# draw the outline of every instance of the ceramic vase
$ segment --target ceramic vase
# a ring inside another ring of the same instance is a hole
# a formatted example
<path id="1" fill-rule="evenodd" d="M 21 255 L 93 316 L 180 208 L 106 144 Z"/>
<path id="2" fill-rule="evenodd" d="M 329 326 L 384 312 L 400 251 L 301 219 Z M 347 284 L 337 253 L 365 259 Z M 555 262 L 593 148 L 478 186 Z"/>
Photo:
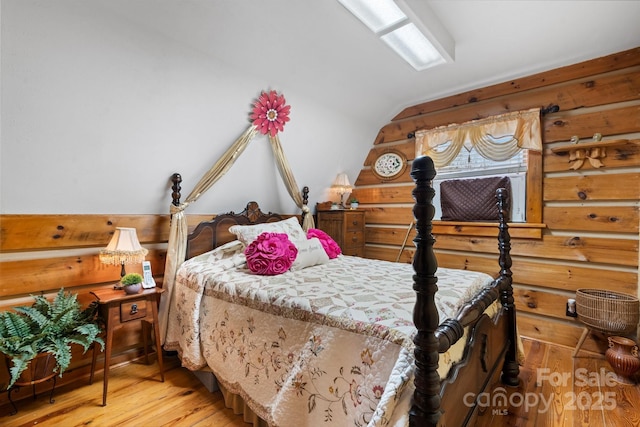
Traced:
<path id="1" fill-rule="evenodd" d="M 607 360 L 612 367 L 617 376 L 617 380 L 623 384 L 635 384 L 633 376 L 640 368 L 640 359 L 638 355 L 638 347 L 634 341 L 624 337 L 612 336 L 608 338 L 609 346 L 605 354 Z"/>
<path id="2" fill-rule="evenodd" d="M 130 294 L 135 294 L 139 293 L 142 287 L 142 285 L 141 283 L 137 283 L 137 284 L 126 286 L 124 287 L 125 293 Z"/>

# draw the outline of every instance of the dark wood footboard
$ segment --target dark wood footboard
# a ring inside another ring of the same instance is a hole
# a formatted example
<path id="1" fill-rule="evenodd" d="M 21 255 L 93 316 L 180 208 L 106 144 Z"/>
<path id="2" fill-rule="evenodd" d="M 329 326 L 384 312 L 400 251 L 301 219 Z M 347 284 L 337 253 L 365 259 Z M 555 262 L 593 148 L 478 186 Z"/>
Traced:
<path id="1" fill-rule="evenodd" d="M 440 390 L 441 398 L 441 416 L 437 425 L 451 427 L 474 426 L 474 420 L 483 409 L 485 404 L 478 405 L 477 398 L 499 379 L 508 346 L 504 333 L 506 329 L 506 317 L 502 311 L 496 318 L 491 318 L 485 314 L 470 328 L 468 340 L 463 359 L 452 368 L 446 379 L 442 381 Z"/>
<path id="2" fill-rule="evenodd" d="M 446 351 L 463 336 L 465 327 L 479 324 L 486 308 L 499 298 L 502 305 L 501 335 L 506 337 L 502 347 L 504 351 L 504 361 L 502 371 L 502 381 L 508 385 L 518 385 L 519 366 L 516 359 L 517 347 L 515 307 L 513 298 L 510 247 L 510 240 L 507 221 L 506 190 L 500 189 L 496 194 L 500 220 L 498 237 L 500 274 L 498 278 L 471 301 L 464 306 L 455 319 L 446 319 L 441 325 L 435 302 L 435 295 L 438 289 L 436 276 L 437 262 L 433 249 L 432 221 L 435 211 L 432 202 L 435 192 L 432 186 L 432 181 L 436 174 L 433 162 L 428 156 L 421 156 L 413 161 L 411 175 L 416 185 L 413 191 L 415 202 L 413 210 L 416 223 L 415 252 L 413 266 L 415 271 L 413 287 L 416 293 L 416 302 L 414 310 L 414 321 L 417 331 L 414 341 L 415 345 L 415 388 L 412 407 L 410 411 L 410 427 L 438 426 L 442 412 L 441 383 L 437 370 L 439 354 Z"/>

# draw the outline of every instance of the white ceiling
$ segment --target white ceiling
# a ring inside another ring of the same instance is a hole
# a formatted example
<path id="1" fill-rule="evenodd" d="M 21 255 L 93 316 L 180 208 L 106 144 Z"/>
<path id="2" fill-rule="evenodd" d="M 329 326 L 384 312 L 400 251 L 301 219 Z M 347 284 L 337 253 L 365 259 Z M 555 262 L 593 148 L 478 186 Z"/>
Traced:
<path id="1" fill-rule="evenodd" d="M 379 128 L 407 106 L 602 56 L 640 46 L 640 1 L 564 1 L 556 0 L 540 1 L 428 0 L 427 5 L 448 31 L 456 43 L 455 62 L 418 72 L 401 59 L 335 0 L 99 0 L 103 7 L 208 54 L 230 67 L 265 79 L 272 89 L 288 88 L 351 114 Z M 420 16 L 426 23 L 431 17 Z M 406 0 L 410 4 L 423 0 Z"/>

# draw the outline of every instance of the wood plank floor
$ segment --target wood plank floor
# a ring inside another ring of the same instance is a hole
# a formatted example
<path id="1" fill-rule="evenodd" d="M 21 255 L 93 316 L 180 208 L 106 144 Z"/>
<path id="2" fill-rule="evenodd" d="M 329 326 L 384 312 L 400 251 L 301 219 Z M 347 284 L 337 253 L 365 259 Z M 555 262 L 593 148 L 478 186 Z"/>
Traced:
<path id="1" fill-rule="evenodd" d="M 17 402 L 18 414 L 10 416 L 11 407 L 7 405 L 0 407 L 0 425 L 8 427 L 19 426 L 132 426 L 189 426 L 248 427 L 241 417 L 225 407 L 220 393 L 210 393 L 189 371 L 179 367 L 176 359 L 166 361 L 165 383 L 160 382 L 156 364 L 134 363 L 110 369 L 108 405 L 102 408 L 102 375 L 98 373 L 92 385 L 81 382 L 54 390 L 55 403 L 49 404 L 47 393 L 39 395 L 35 401 L 29 398 Z M 640 385 L 611 384 L 607 373 L 612 371 L 605 360 L 589 353 L 582 353 L 575 359 L 571 358 L 572 349 L 533 341 L 525 340 L 526 365 L 521 368 L 521 386 L 506 391 L 508 406 L 492 405 L 494 399 L 501 391 L 499 382 L 487 394 L 488 399 L 476 422 L 476 427 L 513 426 L 525 427 L 566 426 L 640 426 Z M 600 375 L 599 380 L 589 379 L 593 372 Z M 563 373 L 567 381 L 559 380 Z M 31 393 L 26 388 L 19 393 Z"/>
<path id="2" fill-rule="evenodd" d="M 119 426 L 124 427 L 196 426 L 209 427 L 250 427 L 250 424 L 244 423 L 243 418 L 224 406 L 224 401 L 220 392 L 210 393 L 194 375 L 184 368 L 179 367 L 179 361 L 175 358 L 165 358 L 165 383 L 160 381 L 157 363 L 146 365 L 142 362 L 136 362 L 122 366 L 111 368 L 109 377 L 107 407 L 102 406 L 103 375 L 97 372 L 92 385 L 87 382 L 77 382 L 65 387 L 56 388 L 53 398 L 56 402 L 49 404 L 49 393 L 39 394 L 35 401 L 30 397 L 16 402 L 18 413 L 10 416 L 11 405 L 0 406 L 0 426 L 6 427 L 21 426 L 51 426 L 68 427 L 89 425 L 99 427 Z M 24 387 L 19 393 L 31 395 L 30 389 Z"/>
<path id="3" fill-rule="evenodd" d="M 502 388 L 500 383 L 494 384 L 486 399 L 476 423 L 477 427 L 509 426 L 528 427 L 550 426 L 583 427 L 609 427 L 640 426 L 640 385 L 623 385 L 617 381 L 608 362 L 600 355 L 581 351 L 576 358 L 572 358 L 573 349 L 524 339 L 524 345 L 526 364 L 521 367 L 520 375 L 521 383 L 518 388 Z M 503 405 L 497 397 L 507 395 L 507 404 Z M 640 379 L 636 376 L 636 382 Z"/>

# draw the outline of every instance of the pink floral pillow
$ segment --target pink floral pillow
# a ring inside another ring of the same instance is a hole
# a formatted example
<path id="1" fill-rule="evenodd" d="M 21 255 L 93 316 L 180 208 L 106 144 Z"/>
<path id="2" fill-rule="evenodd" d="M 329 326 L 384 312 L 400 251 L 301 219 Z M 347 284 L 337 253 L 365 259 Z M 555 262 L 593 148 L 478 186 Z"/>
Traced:
<path id="1" fill-rule="evenodd" d="M 263 232 L 252 242 L 247 246 L 244 252 L 246 257 L 248 268 L 253 272 L 260 275 L 277 275 L 288 271 L 297 256 L 298 251 L 296 247 L 289 239 L 286 233 Z"/>
<path id="2" fill-rule="evenodd" d="M 309 229 L 307 232 L 307 238 L 310 239 L 315 237 L 319 239 L 325 251 L 330 259 L 334 259 L 335 258 L 342 253 L 339 246 L 328 234 L 321 230 L 317 229 Z"/>

